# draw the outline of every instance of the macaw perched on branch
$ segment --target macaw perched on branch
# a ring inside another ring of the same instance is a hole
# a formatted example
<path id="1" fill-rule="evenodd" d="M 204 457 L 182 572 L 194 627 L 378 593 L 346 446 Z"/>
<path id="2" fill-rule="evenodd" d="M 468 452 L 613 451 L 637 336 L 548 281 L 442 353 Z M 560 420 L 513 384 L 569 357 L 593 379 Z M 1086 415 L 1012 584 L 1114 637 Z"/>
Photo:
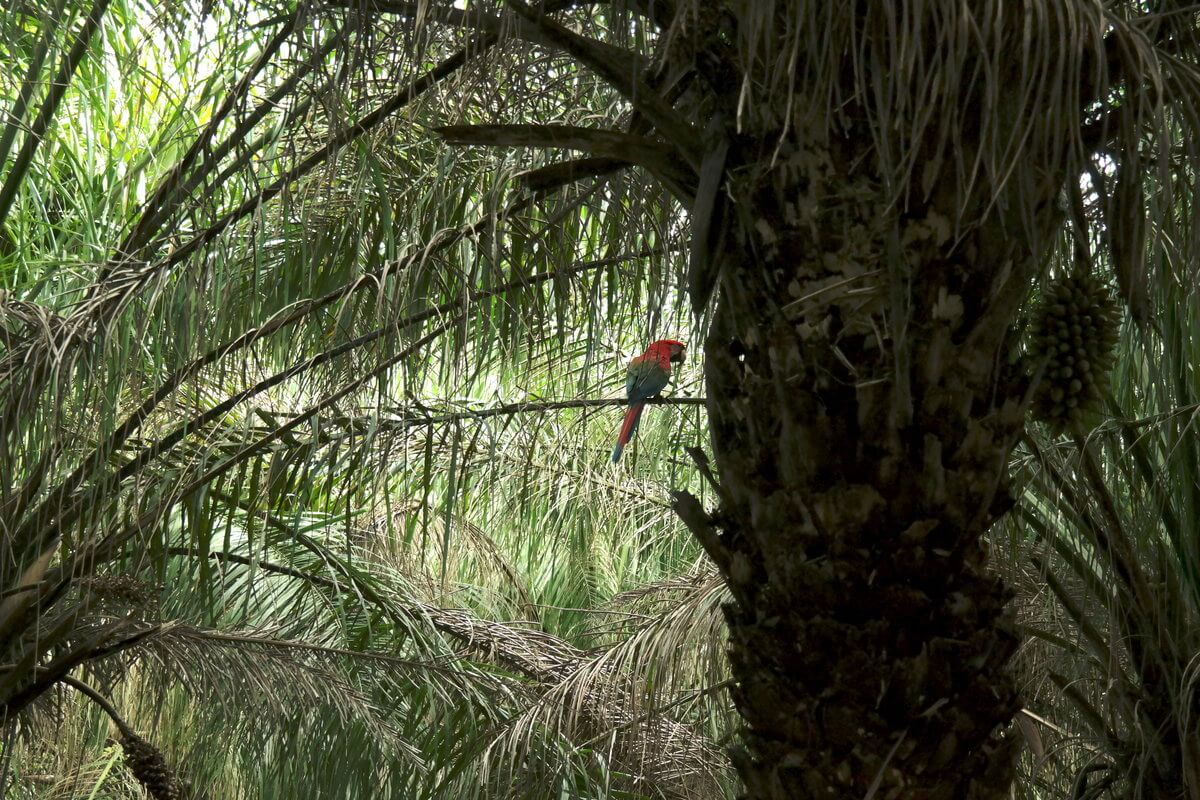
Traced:
<path id="1" fill-rule="evenodd" d="M 646 401 L 659 395 L 669 382 L 672 363 L 684 363 L 685 343 L 675 340 L 665 339 L 651 343 L 644 354 L 632 359 L 628 365 L 626 379 L 626 392 L 629 404 L 616 444 L 612 452 L 612 462 L 616 463 L 636 430 Z"/>

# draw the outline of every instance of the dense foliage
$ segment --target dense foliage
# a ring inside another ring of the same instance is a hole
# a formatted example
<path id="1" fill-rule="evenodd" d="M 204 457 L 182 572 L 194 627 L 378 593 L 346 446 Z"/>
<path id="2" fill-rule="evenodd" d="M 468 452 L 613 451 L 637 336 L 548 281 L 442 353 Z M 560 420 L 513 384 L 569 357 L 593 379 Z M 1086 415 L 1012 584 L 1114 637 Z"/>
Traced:
<path id="1" fill-rule="evenodd" d="M 727 797 L 739 792 L 727 751 L 738 735 L 725 642 L 726 582 L 672 507 L 673 490 L 715 505 L 720 487 L 700 449 L 709 444 L 701 349 L 712 306 L 696 305 L 697 207 L 678 198 L 710 192 L 646 134 L 648 114 L 597 67 L 636 55 L 651 87 L 676 101 L 688 87 L 650 62 L 672 64 L 706 26 L 698 12 L 661 34 L 637 4 L 547 2 L 568 25 L 548 28 L 502 4 L 373 2 L 160 4 L 130 0 L 10 3 L 0 14 L 0 100 L 7 113 L 0 136 L 0 694 L 4 708 L 2 797 L 217 797 Z M 1015 667 L 1027 707 L 1006 736 L 1022 748 L 1017 794 L 1028 798 L 1200 797 L 1200 574 L 1195 297 L 1185 241 L 1194 175 L 1182 166 L 1142 220 L 1120 221 L 1099 201 L 1101 180 L 1129 181 L 1101 157 L 1073 197 L 1048 271 L 1068 275 L 1080 249 L 1120 278 L 1126 315 L 1110 384 L 1088 384 L 1089 413 L 1027 431 L 1014 454 L 1018 507 L 990 536 L 996 571 L 1009 579 L 1024 641 Z M 618 467 L 609 464 L 625 361 L 653 338 L 686 339 L 692 355 Z M 1188 141 L 1176 121 L 1146 113 L 1161 155 Z M 1191 97 L 1193 74 L 1180 69 L 1163 90 Z M 756 85 L 746 114 L 768 114 L 756 103 L 781 87 Z M 568 34 L 601 44 L 580 62 Z M 1178 34 L 1163 45 L 1187 56 L 1191 42 Z M 581 160 L 525 145 L 587 152 Z M 598 137 L 598 123 L 630 132 Z M 1126 250 L 1098 243 L 1128 235 Z"/>

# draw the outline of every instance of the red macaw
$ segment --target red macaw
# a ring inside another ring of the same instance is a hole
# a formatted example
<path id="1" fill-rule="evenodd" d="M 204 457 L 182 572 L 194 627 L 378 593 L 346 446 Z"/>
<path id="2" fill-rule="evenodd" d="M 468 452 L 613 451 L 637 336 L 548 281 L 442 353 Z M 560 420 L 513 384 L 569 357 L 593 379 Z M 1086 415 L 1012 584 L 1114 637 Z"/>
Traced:
<path id="1" fill-rule="evenodd" d="M 632 359 L 628 365 L 625 386 L 629 404 L 616 444 L 612 452 L 612 462 L 616 463 L 636 430 L 646 401 L 659 395 L 669 382 L 672 363 L 684 363 L 685 343 L 675 340 L 665 339 L 651 343 L 644 354 Z"/>

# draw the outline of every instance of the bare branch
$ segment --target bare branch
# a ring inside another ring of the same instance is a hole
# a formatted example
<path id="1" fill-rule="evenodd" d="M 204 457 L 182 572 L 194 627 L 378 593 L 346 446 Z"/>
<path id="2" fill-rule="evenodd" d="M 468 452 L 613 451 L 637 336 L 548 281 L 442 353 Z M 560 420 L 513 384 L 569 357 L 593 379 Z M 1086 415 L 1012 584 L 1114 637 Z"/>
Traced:
<path id="1" fill-rule="evenodd" d="M 597 157 L 635 164 L 648 170 L 682 200 L 689 202 L 695 193 L 695 175 L 679 158 L 674 148 L 662 141 L 618 131 L 562 125 L 455 125 L 433 129 L 450 143 L 470 145 L 561 148 L 586 152 Z"/>

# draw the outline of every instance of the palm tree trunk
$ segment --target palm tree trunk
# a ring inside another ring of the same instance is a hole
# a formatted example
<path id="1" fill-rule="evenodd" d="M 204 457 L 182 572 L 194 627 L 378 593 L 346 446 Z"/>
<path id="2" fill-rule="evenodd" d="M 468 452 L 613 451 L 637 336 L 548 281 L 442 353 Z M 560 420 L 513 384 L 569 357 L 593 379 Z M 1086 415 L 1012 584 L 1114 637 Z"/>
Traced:
<path id="1" fill-rule="evenodd" d="M 1000 734 L 1020 706 L 1006 664 L 1018 642 L 1005 608 L 1010 593 L 986 569 L 985 532 L 1011 505 L 1006 476 L 1007 456 L 1023 428 L 1023 380 L 1008 364 L 1009 326 L 1042 256 L 1035 235 L 1062 222 L 1052 200 L 1057 182 L 1019 169 L 997 207 L 1038 209 L 1038 226 L 998 211 L 956 241 L 949 228 L 962 197 L 935 197 L 903 214 L 871 174 L 872 152 L 851 146 L 871 138 L 847 136 L 843 149 L 804 153 L 824 179 L 798 181 L 778 192 L 730 193 L 740 214 L 725 251 L 713 254 L 722 276 L 712 329 L 705 345 L 708 404 L 720 507 L 708 516 L 691 496 L 679 495 L 677 508 L 725 574 L 734 598 L 727 610 L 735 702 L 745 722 L 744 750 L 734 756 L 749 798 L 855 798 L 947 798 L 1007 798 L 1016 743 Z M 789 212 L 773 198 L 790 198 L 815 210 L 811 218 L 788 226 Z"/>

